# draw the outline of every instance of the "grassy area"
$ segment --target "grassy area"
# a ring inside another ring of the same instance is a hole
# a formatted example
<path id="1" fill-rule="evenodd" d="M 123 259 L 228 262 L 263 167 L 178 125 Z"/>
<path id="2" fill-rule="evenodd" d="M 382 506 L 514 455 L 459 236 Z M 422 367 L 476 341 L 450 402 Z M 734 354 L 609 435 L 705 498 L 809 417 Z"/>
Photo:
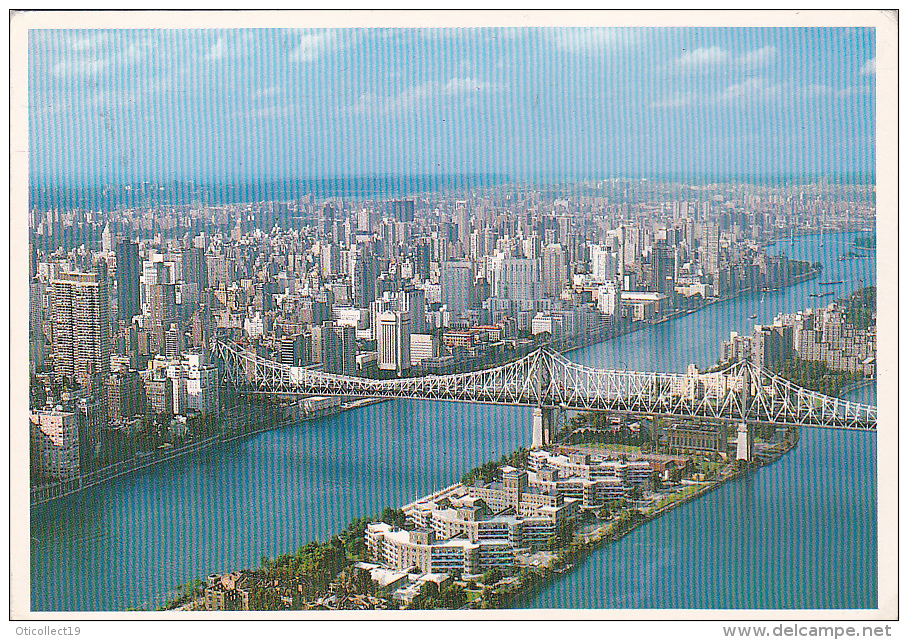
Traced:
<path id="1" fill-rule="evenodd" d="M 633 454 L 637 455 L 641 454 L 642 450 L 640 446 L 619 444 L 590 443 L 586 443 L 582 446 L 591 450 L 597 450 L 605 452 L 622 453 Z"/>
<path id="2" fill-rule="evenodd" d="M 696 486 L 688 486 L 681 490 L 673 493 L 672 494 L 656 503 L 655 510 L 675 503 L 685 499 L 693 495 L 703 489 L 702 485 L 698 485 Z"/>

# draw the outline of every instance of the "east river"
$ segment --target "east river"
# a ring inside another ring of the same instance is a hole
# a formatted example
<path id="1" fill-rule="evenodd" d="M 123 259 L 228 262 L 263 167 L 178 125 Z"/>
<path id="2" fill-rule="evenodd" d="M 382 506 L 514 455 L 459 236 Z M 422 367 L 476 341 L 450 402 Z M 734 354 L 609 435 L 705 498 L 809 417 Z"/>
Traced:
<path id="1" fill-rule="evenodd" d="M 181 458 L 31 510 L 31 604 L 33 610 L 121 610 L 133 607 L 153 608 L 163 603 L 178 585 L 210 573 L 257 566 L 261 558 L 295 550 L 311 539 L 326 540 L 355 518 L 403 504 L 454 482 L 468 469 L 529 444 L 531 414 L 528 408 L 400 400 L 372 405 L 305 424 L 278 429 Z M 804 428 L 799 446 L 779 461 L 732 482 L 641 527 L 615 544 L 597 549 L 575 568 L 525 597 L 520 606 L 536 608 L 761 608 L 782 609 L 873 608 L 877 606 L 876 434 Z M 854 234 L 825 234 L 780 243 L 771 250 L 826 266 L 819 281 L 844 281 L 835 287 L 808 282 L 777 292 L 757 293 L 718 303 L 693 314 L 567 354 L 573 360 L 592 366 L 657 371 L 684 371 L 689 363 L 712 365 L 730 331 L 748 333 L 754 323 L 771 322 L 775 315 L 817 305 L 807 294 L 835 289 L 837 297 L 876 282 L 875 259 L 838 261 L 849 249 Z M 875 387 L 867 386 L 848 394 L 852 399 L 875 404 Z"/>

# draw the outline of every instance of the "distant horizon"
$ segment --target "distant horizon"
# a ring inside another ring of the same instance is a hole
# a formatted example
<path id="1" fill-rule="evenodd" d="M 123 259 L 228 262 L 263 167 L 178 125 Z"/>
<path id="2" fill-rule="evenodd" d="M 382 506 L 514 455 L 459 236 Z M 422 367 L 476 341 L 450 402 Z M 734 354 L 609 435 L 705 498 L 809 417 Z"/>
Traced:
<path id="1" fill-rule="evenodd" d="M 687 181 L 700 184 L 707 182 L 740 182 L 773 180 L 781 182 L 831 180 L 851 184 L 875 184 L 876 170 L 856 171 L 766 172 L 745 174 L 694 172 L 679 170 L 670 172 L 604 175 L 582 175 L 572 176 L 556 175 L 514 176 L 503 173 L 446 173 L 432 174 L 410 173 L 371 173 L 340 175 L 322 175 L 283 177 L 279 176 L 230 176 L 198 178 L 189 178 L 173 176 L 139 176 L 114 182 L 97 181 L 93 182 L 64 182 L 47 183 L 30 177 L 28 185 L 30 189 L 68 188 L 72 189 L 126 186 L 152 184 L 161 186 L 177 184 L 207 186 L 246 185 L 256 183 L 265 184 L 323 182 L 343 182 L 417 180 L 448 181 L 458 179 L 484 179 L 488 178 L 520 185 L 561 185 L 594 182 L 630 180 Z"/>

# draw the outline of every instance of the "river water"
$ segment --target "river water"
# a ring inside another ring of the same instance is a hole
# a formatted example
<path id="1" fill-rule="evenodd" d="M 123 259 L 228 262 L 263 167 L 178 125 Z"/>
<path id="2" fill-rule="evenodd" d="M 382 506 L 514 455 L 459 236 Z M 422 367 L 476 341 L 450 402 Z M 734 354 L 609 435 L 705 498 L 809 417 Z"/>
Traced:
<path id="1" fill-rule="evenodd" d="M 295 550 L 311 539 L 327 540 L 355 517 L 379 513 L 384 506 L 398 506 L 456 481 L 467 469 L 529 444 L 531 415 L 528 408 L 394 400 L 222 445 L 31 510 L 31 603 L 34 610 L 113 610 L 161 605 L 177 585 L 211 573 L 258 565 L 261 558 Z M 876 505 L 876 435 L 807 428 L 798 447 L 786 457 L 643 526 L 614 545 L 598 549 L 572 571 L 525 598 L 521 606 L 539 608 L 875 608 L 877 596 Z M 812 305 L 808 293 L 834 289 L 810 281 L 783 291 L 750 295 L 717 304 L 673 321 L 567 354 L 574 361 L 601 367 L 683 372 L 688 364 L 712 365 L 730 331 L 749 332 L 751 324 Z M 837 261 L 849 248 L 853 234 L 825 234 L 777 244 L 775 251 L 826 265 L 821 281 L 845 281 L 834 288 L 839 295 L 875 282 L 875 260 Z M 875 388 L 868 385 L 849 394 L 853 399 L 875 403 Z"/>

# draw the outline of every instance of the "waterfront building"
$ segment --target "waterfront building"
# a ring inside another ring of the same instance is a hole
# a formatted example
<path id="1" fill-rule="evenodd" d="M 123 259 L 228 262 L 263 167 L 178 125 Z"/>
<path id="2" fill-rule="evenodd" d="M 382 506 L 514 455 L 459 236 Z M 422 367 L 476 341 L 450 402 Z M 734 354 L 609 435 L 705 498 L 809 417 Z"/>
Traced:
<path id="1" fill-rule="evenodd" d="M 149 372 L 144 380 L 144 384 L 146 403 L 147 408 L 160 415 L 169 415 L 173 413 L 173 379 L 164 375 L 162 370 L 158 369 Z"/>
<path id="2" fill-rule="evenodd" d="M 461 538 L 439 540 L 432 529 L 403 530 L 383 522 L 367 524 L 366 533 L 366 544 L 372 558 L 388 567 L 399 570 L 415 568 L 424 573 L 450 573 L 455 571 L 475 575 L 496 567 L 506 571 L 514 566 L 514 551 L 507 539 L 482 540 L 474 542 Z"/>
<path id="3" fill-rule="evenodd" d="M 322 370 L 326 372 L 347 375 L 355 375 L 356 369 L 356 329 L 347 325 L 338 325 L 330 321 L 326 321 L 320 326 L 311 326 L 312 360 L 323 365 Z"/>
<path id="4" fill-rule="evenodd" d="M 541 491 L 528 485 L 527 471 L 506 466 L 501 468 L 502 480 L 498 482 L 479 483 L 466 487 L 470 497 L 480 498 L 496 513 L 508 508 L 513 508 L 518 516 L 533 518 L 542 517 L 553 521 L 557 524 L 562 524 L 576 517 L 579 512 L 580 503 L 573 499 L 564 497 L 556 492 Z"/>
<path id="5" fill-rule="evenodd" d="M 466 495 L 453 495 L 434 500 L 421 500 L 407 510 L 408 518 L 419 528 L 433 530 L 438 539 L 464 538 L 472 542 L 488 540 L 507 540 L 513 548 L 539 548 L 550 545 L 552 539 L 566 524 L 567 520 L 553 517 L 551 512 L 534 517 L 517 516 L 513 507 L 496 512 L 482 499 Z"/>
<path id="6" fill-rule="evenodd" d="M 53 350 L 55 375 L 93 393 L 101 391 L 109 369 L 109 308 L 105 278 L 96 273 L 74 272 L 62 272 L 52 283 Z"/>
<path id="7" fill-rule="evenodd" d="M 698 451 L 715 452 L 725 456 L 728 447 L 727 428 L 723 423 L 713 424 L 703 424 L 673 423 L 660 426 L 660 432 L 657 436 L 661 447 L 665 447 L 674 451 Z"/>
<path id="8" fill-rule="evenodd" d="M 620 315 L 621 311 L 621 302 L 622 302 L 620 286 L 613 280 L 608 280 L 597 288 L 597 306 L 600 311 L 610 316 Z"/>
<path id="9" fill-rule="evenodd" d="M 40 461 L 40 469 L 45 476 L 62 481 L 70 480 L 79 477 L 81 470 L 78 425 L 76 413 L 56 408 L 31 411 L 30 418 L 32 449 L 36 452 Z"/>
<path id="10" fill-rule="evenodd" d="M 793 349 L 792 337 L 793 337 L 792 327 L 780 325 L 755 325 L 751 340 L 751 353 L 752 361 L 764 368 L 774 370 L 791 357 Z"/>
<path id="11" fill-rule="evenodd" d="M 633 320 L 638 321 L 651 320 L 660 316 L 666 304 L 667 295 L 657 292 L 622 291 L 621 296 L 621 303 L 631 309 Z"/>
<path id="12" fill-rule="evenodd" d="M 410 337 L 410 360 L 411 366 L 418 366 L 424 359 L 437 357 L 439 354 L 437 337 L 431 334 L 412 333 Z"/>
<path id="13" fill-rule="evenodd" d="M 740 361 L 748 358 L 763 367 L 774 369 L 793 357 L 809 361 L 823 362 L 832 370 L 860 373 L 872 377 L 875 373 L 876 333 L 874 326 L 859 330 L 844 321 L 844 314 L 834 302 L 827 307 L 817 310 L 809 309 L 793 314 L 781 314 L 775 318 L 772 325 L 755 325 L 751 336 L 742 336 L 732 332 L 729 340 L 722 343 L 722 360 L 728 362 Z"/>
<path id="14" fill-rule="evenodd" d="M 204 606 L 206 611 L 248 611 L 254 603 L 253 594 L 253 588 L 255 581 L 254 576 L 246 572 L 239 571 L 221 575 L 213 574 L 208 576 L 207 583 L 204 590 Z"/>
<path id="15" fill-rule="evenodd" d="M 106 383 L 107 415 L 109 423 L 120 423 L 144 410 L 143 385 L 136 371 L 125 370 L 112 373 L 108 378 Z"/>
<path id="16" fill-rule="evenodd" d="M 560 478 L 567 478 L 572 476 L 592 480 L 596 480 L 608 478 L 617 478 L 629 486 L 637 486 L 646 487 L 651 486 L 654 469 L 651 463 L 647 461 L 627 461 L 605 460 L 600 457 L 594 458 L 589 454 L 573 452 L 569 455 L 555 454 L 544 449 L 535 449 L 529 453 L 528 466 L 530 470 L 540 473 L 545 469 L 557 470 Z"/>
<path id="17" fill-rule="evenodd" d="M 194 409 L 204 416 L 220 414 L 220 386 L 218 369 L 206 356 L 204 352 L 185 353 L 182 362 L 182 371 L 186 392 L 185 407 L 189 409 Z"/>
<path id="18" fill-rule="evenodd" d="M 724 362 L 736 362 L 748 359 L 750 357 L 752 349 L 752 337 L 740 335 L 736 332 L 731 332 L 729 340 L 722 343 L 721 352 L 721 360 Z"/>

